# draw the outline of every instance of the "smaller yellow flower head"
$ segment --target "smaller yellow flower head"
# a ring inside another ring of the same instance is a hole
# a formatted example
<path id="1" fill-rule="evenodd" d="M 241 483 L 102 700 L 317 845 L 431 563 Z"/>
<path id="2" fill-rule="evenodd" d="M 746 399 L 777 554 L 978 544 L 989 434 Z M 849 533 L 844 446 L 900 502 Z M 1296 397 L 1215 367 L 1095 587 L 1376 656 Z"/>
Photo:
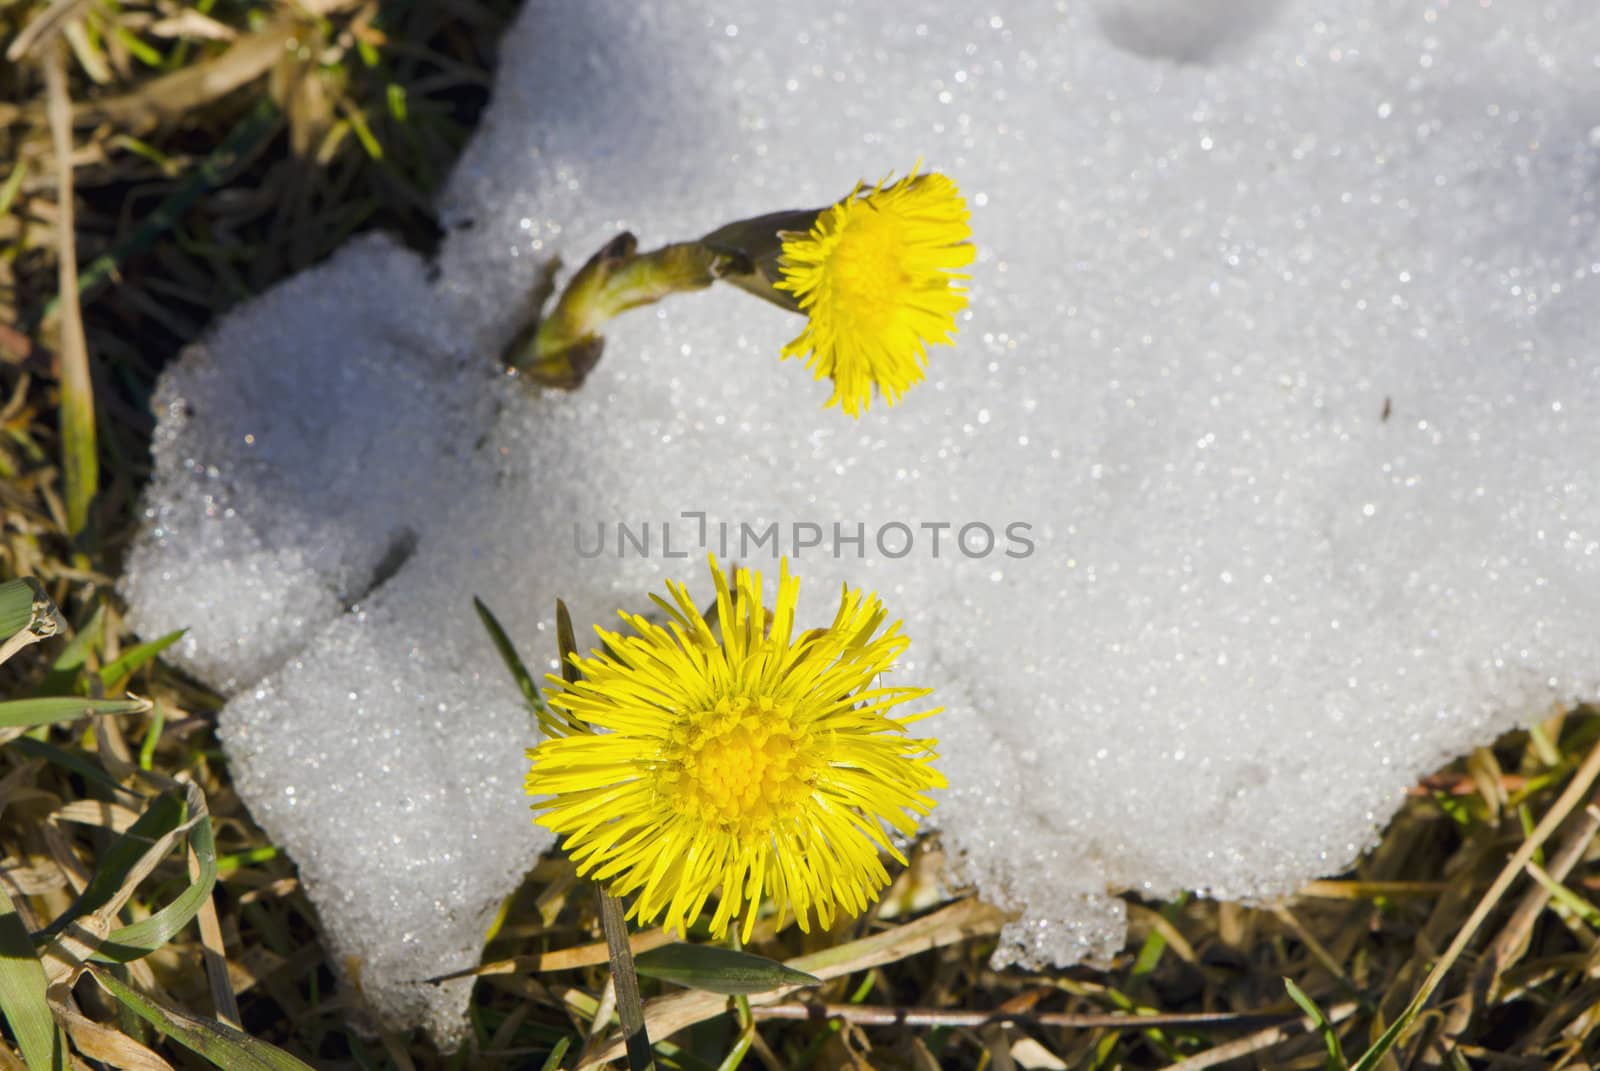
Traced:
<path id="1" fill-rule="evenodd" d="M 793 634 L 798 582 L 782 563 L 774 610 L 763 607 L 761 574 L 738 569 L 732 589 L 713 557 L 717 631 L 704 618 L 682 584 L 667 582 L 673 601 L 653 597 L 669 618 L 664 628 L 638 615 L 621 613 L 633 636 L 597 630 L 605 648 L 574 660 L 582 676 L 549 698 L 575 729 L 529 749 L 528 794 L 544 797 L 536 821 L 560 835 L 580 872 L 606 884 L 616 897 L 637 893 L 629 915 L 646 924 L 658 919 L 680 935 L 698 918 L 713 893 L 720 897 L 710 927 L 719 938 L 739 916 L 748 940 L 763 896 L 771 897 L 782 919 L 791 907 L 804 931 L 813 913 L 825 928 L 839 909 L 859 915 L 889 880 L 879 852 L 905 862 L 886 834 L 886 825 L 909 835 L 933 804 L 926 791 L 946 783 L 932 765 L 934 740 L 910 738 L 905 725 L 930 713 L 891 717 L 898 705 L 926 697 L 928 689 L 882 685 L 879 680 L 909 643 L 875 597 L 846 587 L 831 627 Z"/>
<path id="2" fill-rule="evenodd" d="M 820 213 L 810 232 L 785 236 L 780 259 L 782 277 L 774 287 L 794 294 L 808 321 L 802 333 L 783 348 L 783 357 L 803 356 L 818 378 L 832 377 L 835 390 L 827 406 L 839 405 L 854 418 L 867 408 L 875 385 L 890 405 L 924 377 L 927 344 L 951 344 L 957 314 L 966 307 L 965 275 L 956 272 L 974 259 L 968 210 L 954 182 L 940 174 L 918 175 L 916 171 L 890 186 L 887 179 L 871 190 L 859 185 L 846 198 Z"/>

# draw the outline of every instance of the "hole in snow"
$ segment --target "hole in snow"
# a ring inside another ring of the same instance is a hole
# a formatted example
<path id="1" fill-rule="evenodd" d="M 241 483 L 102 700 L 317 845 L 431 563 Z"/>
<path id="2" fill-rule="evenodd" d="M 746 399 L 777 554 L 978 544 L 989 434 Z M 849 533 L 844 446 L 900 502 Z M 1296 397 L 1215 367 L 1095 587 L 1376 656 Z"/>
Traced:
<path id="1" fill-rule="evenodd" d="M 1149 58 L 1199 64 L 1211 63 L 1233 46 L 1242 43 L 1266 25 L 1282 5 L 1282 0 L 1099 0 L 1097 22 L 1108 40 L 1123 50 Z"/>

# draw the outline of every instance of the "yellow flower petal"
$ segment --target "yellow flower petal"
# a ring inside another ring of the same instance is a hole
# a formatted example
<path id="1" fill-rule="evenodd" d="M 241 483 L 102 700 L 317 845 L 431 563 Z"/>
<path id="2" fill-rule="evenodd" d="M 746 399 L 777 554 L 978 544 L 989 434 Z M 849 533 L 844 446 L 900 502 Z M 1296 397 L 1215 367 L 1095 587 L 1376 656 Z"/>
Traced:
<path id="1" fill-rule="evenodd" d="M 578 660 L 582 678 L 551 695 L 549 702 L 588 730 L 548 739 L 529 751 L 528 794 L 543 797 L 536 820 L 562 837 L 580 872 L 607 883 L 614 896 L 636 895 L 630 915 L 683 933 L 717 896 L 711 928 L 718 937 L 739 917 L 747 938 L 763 897 L 771 898 L 782 918 L 791 908 L 804 930 L 813 916 L 826 927 L 839 909 L 859 914 L 889 880 L 880 852 L 899 858 L 884 827 L 910 834 L 933 804 L 927 790 L 945 785 L 932 765 L 934 740 L 910 738 L 904 726 L 927 713 L 890 717 L 892 708 L 927 697 L 929 689 L 883 685 L 880 679 L 909 644 L 874 596 L 846 588 L 832 627 L 793 636 L 798 584 L 782 563 L 775 608 L 766 611 L 760 574 L 739 569 L 731 586 L 713 558 L 710 568 L 717 593 L 716 634 L 681 585 L 669 584 L 669 629 L 623 613 L 632 636 L 599 631 L 605 648 Z"/>
<path id="2" fill-rule="evenodd" d="M 783 276 L 775 288 L 793 293 L 808 320 L 803 332 L 783 348 L 783 357 L 803 356 L 817 378 L 832 377 L 835 390 L 827 405 L 839 405 L 854 418 L 869 406 L 874 386 L 892 406 L 909 387 L 923 380 L 928 344 L 951 344 L 958 314 L 967 306 L 965 275 L 956 271 L 973 261 L 968 210 L 953 181 L 940 174 L 918 175 L 914 169 L 904 180 L 867 190 L 860 186 L 840 202 L 821 212 L 809 233 L 788 236 L 783 243 L 780 264 Z"/>

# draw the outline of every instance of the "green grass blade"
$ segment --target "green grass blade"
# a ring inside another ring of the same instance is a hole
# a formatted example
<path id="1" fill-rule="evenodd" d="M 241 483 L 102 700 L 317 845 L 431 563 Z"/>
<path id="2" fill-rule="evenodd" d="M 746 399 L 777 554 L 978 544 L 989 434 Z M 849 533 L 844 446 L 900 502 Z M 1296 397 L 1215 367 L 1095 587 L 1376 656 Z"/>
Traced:
<path id="1" fill-rule="evenodd" d="M 1561 908 L 1565 909 L 1588 926 L 1591 931 L 1600 932 L 1600 912 L 1595 906 L 1571 889 L 1551 877 L 1549 873 L 1537 865 L 1530 863 L 1526 869 L 1535 880 L 1545 889 Z"/>
<path id="2" fill-rule="evenodd" d="M 135 646 L 101 669 L 99 675 L 103 686 L 109 691 L 121 690 L 120 686 L 136 671 L 179 640 L 186 633 L 187 629 L 178 629 L 155 640 Z"/>
<path id="3" fill-rule="evenodd" d="M 52 938 L 65 931 L 75 920 L 99 910 L 117 897 L 129 876 L 153 844 L 179 827 L 186 820 L 186 806 L 175 794 L 165 793 L 154 798 L 134 824 L 105 851 L 83 891 L 64 912 L 45 929 L 44 936 Z"/>
<path id="4" fill-rule="evenodd" d="M 541 723 L 548 712 L 536 683 L 505 631 L 487 605 L 478 596 L 473 597 L 473 606 L 498 653 L 510 672 L 524 698 L 540 716 Z"/>
<path id="5" fill-rule="evenodd" d="M 68 694 L 73 692 L 75 683 L 91 652 L 97 650 L 103 642 L 105 610 L 103 603 L 97 607 L 87 624 L 77 630 L 66 643 L 52 664 L 51 668 L 39 685 L 36 694 L 46 696 Z"/>
<path id="6" fill-rule="evenodd" d="M 71 105 L 66 72 L 59 52 L 48 53 L 45 64 L 46 109 L 56 170 L 57 212 L 56 231 L 64 240 L 57 240 L 57 283 L 59 307 L 59 402 L 58 411 L 63 489 L 69 536 L 77 541 L 88 526 L 91 504 L 98 490 L 99 477 L 93 385 L 78 288 L 73 187 L 73 147 Z"/>
<path id="7" fill-rule="evenodd" d="M 1322 1038 L 1327 1051 L 1327 1058 L 1325 1064 L 1327 1071 L 1346 1071 L 1349 1065 L 1336 1032 L 1318 1005 L 1290 979 L 1284 978 L 1284 984 L 1290 997 L 1311 1019 Z"/>
<path id="8" fill-rule="evenodd" d="M 159 70 L 164 65 L 164 58 L 160 52 L 146 43 L 130 30 L 119 23 L 114 30 L 115 36 L 131 55 L 147 66 Z"/>
<path id="9" fill-rule="evenodd" d="M 570 1037 L 563 1036 L 559 1039 L 541 1067 L 541 1071 L 557 1071 L 571 1043 Z"/>
<path id="10" fill-rule="evenodd" d="M 32 578 L 16 578 L 0 584 L 0 640 L 8 639 L 17 633 L 31 628 L 36 617 L 35 606 L 42 591 L 38 586 L 38 582 Z"/>
<path id="11" fill-rule="evenodd" d="M 820 984 L 821 980 L 807 973 L 761 956 L 720 946 L 680 943 L 661 946 L 635 955 L 634 962 L 638 974 L 684 986 L 727 995 L 745 995 L 765 992 L 787 986 Z"/>
<path id="12" fill-rule="evenodd" d="M 0 702 L 0 728 L 25 727 L 29 728 L 74 720 L 83 717 L 140 713 L 150 709 L 149 701 L 141 699 L 93 699 L 69 696 L 56 696 Z"/>
<path id="13" fill-rule="evenodd" d="M 138 759 L 139 768 L 147 772 L 153 769 L 156 750 L 165 725 L 165 712 L 159 704 L 154 704 L 147 731 L 140 748 Z"/>
<path id="14" fill-rule="evenodd" d="M 344 111 L 351 128 L 364 150 L 373 161 L 383 160 L 384 154 L 382 146 L 369 124 L 364 113 L 355 105 L 347 102 Z"/>
<path id="15" fill-rule="evenodd" d="M 172 1006 L 123 982 L 108 971 L 91 968 L 89 972 L 103 989 L 127 1009 L 166 1035 L 225 1071 L 315 1071 L 310 1066 L 272 1045 L 216 1020 L 195 1015 Z"/>
<path id="16" fill-rule="evenodd" d="M 93 391 L 85 349 L 80 345 L 71 348 L 78 351 L 79 359 L 63 362 L 64 371 L 61 381 L 61 401 L 59 411 L 62 458 L 69 535 L 76 539 L 84 532 L 88 524 L 91 504 L 98 489 L 99 476 Z"/>
<path id="17" fill-rule="evenodd" d="M 562 678 L 569 684 L 577 683 L 579 677 L 579 671 L 577 666 L 572 660 L 577 651 L 575 635 L 568 609 L 562 600 L 558 599 L 556 605 L 557 638 L 560 657 Z"/>
<path id="18" fill-rule="evenodd" d="M 717 1067 L 717 1071 L 735 1071 L 739 1067 L 744 1065 L 745 1058 L 753 1042 L 755 1033 L 753 1025 L 746 1025 L 740 1032 L 734 1044 L 724 1059 Z"/>
<path id="19" fill-rule="evenodd" d="M 67 1066 L 67 1047 L 65 1038 L 51 1014 L 47 1000 L 47 979 L 29 935 L 5 890 L 0 887 L 0 1010 L 9 1026 L 29 1071 L 64 1071 Z"/>
<path id="20" fill-rule="evenodd" d="M 39 582 L 30 576 L 6 581 L 0 585 L 0 664 L 25 647 L 56 634 L 64 623 L 54 603 Z"/>
<path id="21" fill-rule="evenodd" d="M 1153 927 L 1141 947 L 1131 971 L 1131 978 L 1142 983 L 1155 971 L 1167 949 L 1167 938 L 1161 930 Z M 1173 923 L 1187 900 L 1187 894 L 1183 894 L 1166 904 L 1161 911 L 1162 917 L 1169 923 Z"/>
<path id="22" fill-rule="evenodd" d="M 544 700 L 530 672 L 497 619 L 483 601 L 475 595 L 474 607 L 493 644 L 516 682 L 525 700 L 531 708 L 545 737 L 555 738 L 588 731 L 566 714 L 554 711 Z"/>
<path id="23" fill-rule="evenodd" d="M 112 932 L 96 953 L 97 959 L 125 962 L 145 956 L 168 943 L 195 917 L 212 895 L 218 875 L 218 865 L 213 832 L 204 800 L 197 786 L 186 784 L 186 811 L 197 819 L 189 831 L 189 842 L 198 862 L 199 874 L 171 903 L 141 920 Z"/>
<path id="24" fill-rule="evenodd" d="M 1414 1006 L 1407 1009 L 1351 1067 L 1351 1071 L 1373 1071 L 1394 1045 L 1403 1031 L 1409 1026 L 1420 1010 L 1420 1006 Z"/>
<path id="25" fill-rule="evenodd" d="M 84 779 L 87 784 L 94 785 L 112 795 L 142 803 L 143 798 L 120 783 L 95 762 L 87 758 L 83 752 L 61 748 L 43 741 L 23 737 L 5 745 L 26 757 L 42 759 L 48 763 L 76 774 Z"/>
<path id="26" fill-rule="evenodd" d="M 0 185 L 0 217 L 8 213 L 17 195 L 20 191 L 27 174 L 28 162 L 25 158 L 16 162 L 3 185 Z"/>

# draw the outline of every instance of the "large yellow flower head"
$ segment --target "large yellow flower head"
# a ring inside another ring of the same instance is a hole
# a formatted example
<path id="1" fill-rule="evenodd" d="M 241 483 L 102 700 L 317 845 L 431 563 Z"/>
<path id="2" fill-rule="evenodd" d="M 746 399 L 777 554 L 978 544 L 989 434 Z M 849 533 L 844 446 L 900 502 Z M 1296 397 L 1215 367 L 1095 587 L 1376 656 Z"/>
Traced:
<path id="1" fill-rule="evenodd" d="M 804 931 L 813 912 L 822 926 L 830 926 L 837 909 L 860 914 L 889 880 L 880 851 L 904 862 L 884 826 L 909 834 L 933 805 L 927 791 L 945 784 L 932 765 L 934 740 L 910 738 L 905 725 L 936 711 L 896 717 L 894 709 L 929 695 L 929 689 L 885 685 L 879 680 L 909 644 L 875 596 L 846 587 L 831 627 L 793 634 L 798 581 L 781 565 L 776 604 L 770 612 L 763 606 L 761 574 L 738 569 L 733 587 L 712 558 L 716 597 L 715 632 L 680 583 L 667 582 L 673 601 L 652 596 L 669 617 L 664 627 L 636 614 L 620 613 L 633 635 L 597 630 L 605 648 L 574 660 L 582 676 L 549 698 L 571 728 L 529 750 L 528 794 L 544 797 L 536 821 L 560 835 L 577 867 L 620 897 L 638 893 L 629 915 L 681 933 L 699 917 L 714 892 L 719 898 L 710 928 L 719 938 L 739 916 L 748 940 L 762 897 L 771 897 L 782 919 L 791 907 Z"/>
<path id="2" fill-rule="evenodd" d="M 927 344 L 950 344 L 958 313 L 966 307 L 965 275 L 956 273 L 974 259 L 968 210 L 953 181 L 942 175 L 913 173 L 898 182 L 869 189 L 860 184 L 848 197 L 821 212 L 809 232 L 784 237 L 780 262 L 782 277 L 774 287 L 792 293 L 809 320 L 802 333 L 783 348 L 783 357 L 803 356 L 818 378 L 832 376 L 835 391 L 829 401 L 856 418 L 868 407 L 875 385 L 890 405 L 924 377 Z"/>

